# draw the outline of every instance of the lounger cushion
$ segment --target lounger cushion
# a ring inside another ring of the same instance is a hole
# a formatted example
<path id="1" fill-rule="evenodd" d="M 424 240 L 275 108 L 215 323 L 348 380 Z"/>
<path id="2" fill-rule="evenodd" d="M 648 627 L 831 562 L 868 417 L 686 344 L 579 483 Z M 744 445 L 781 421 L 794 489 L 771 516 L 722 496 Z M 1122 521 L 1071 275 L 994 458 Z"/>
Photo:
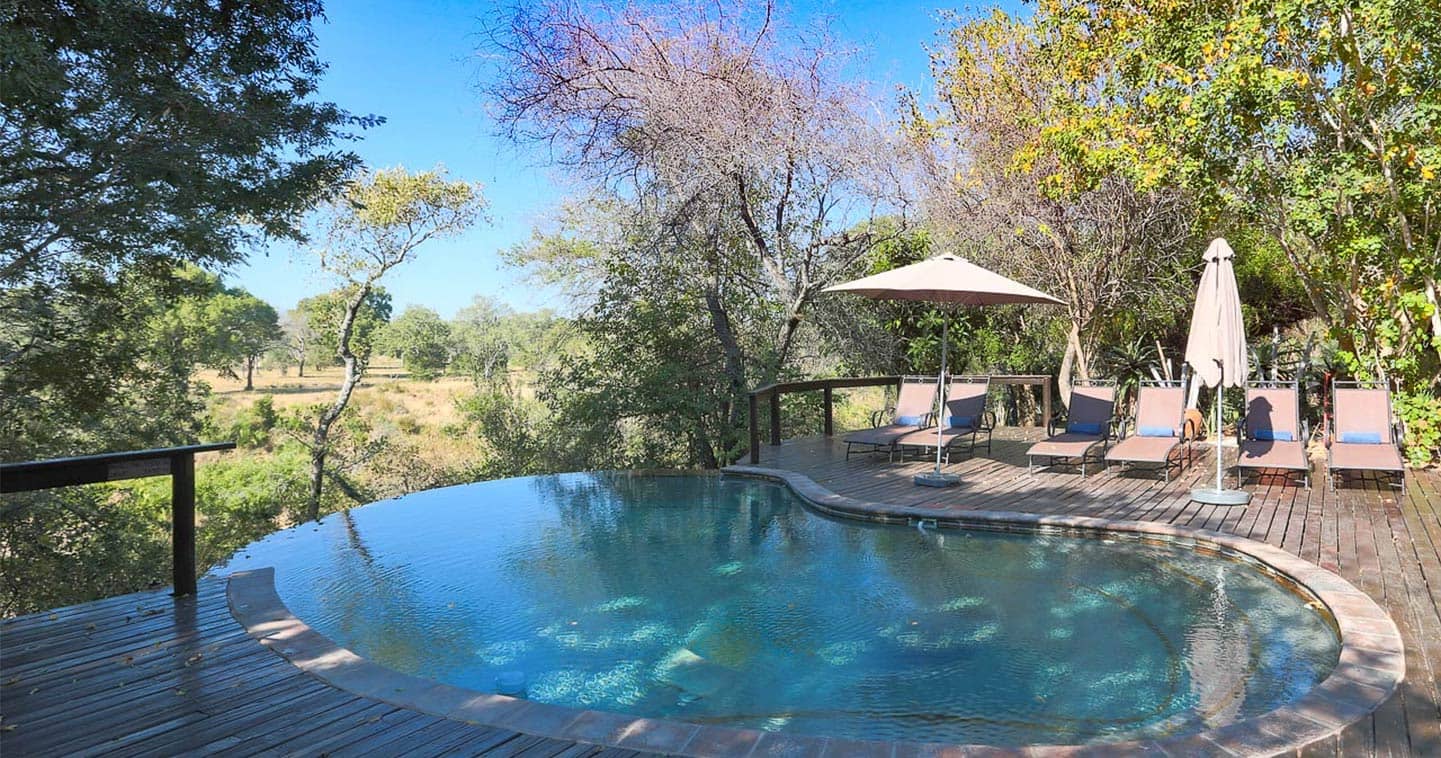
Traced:
<path id="1" fill-rule="evenodd" d="M 967 428 L 975 426 L 975 416 L 959 416 L 953 415 L 949 417 L 949 424 L 952 427 Z"/>
<path id="2" fill-rule="evenodd" d="M 894 444 L 899 438 L 916 431 L 916 425 L 907 425 L 893 424 L 871 429 L 858 431 L 847 435 L 843 438 L 844 442 L 852 444 L 863 444 L 887 447 Z"/>
<path id="3" fill-rule="evenodd" d="M 1376 470 L 1395 471 L 1403 469 L 1403 463 L 1399 452 L 1395 445 L 1336 443 L 1331 446 L 1331 468 L 1338 469 Z"/>
<path id="4" fill-rule="evenodd" d="M 1100 436 L 1068 432 L 1063 434 L 1055 435 L 1033 445 L 1027 452 L 1027 456 L 1044 456 L 1056 458 L 1076 458 L 1086 454 L 1090 449 L 1101 441 Z"/>
<path id="5" fill-rule="evenodd" d="M 1067 426 L 1067 431 L 1075 433 L 1093 435 L 1100 435 L 1102 424 L 1099 422 L 1070 422 Z"/>
<path id="6" fill-rule="evenodd" d="M 917 426 L 921 424 L 925 417 L 918 415 L 913 416 L 909 415 L 904 416 L 897 416 L 895 420 L 895 425 L 908 426 Z"/>
<path id="7" fill-rule="evenodd" d="M 1382 443 L 1382 435 L 1378 432 L 1367 432 L 1352 431 L 1340 433 L 1340 442 L 1351 444 L 1361 444 L 1378 445 Z"/>
<path id="8" fill-rule="evenodd" d="M 1169 427 L 1155 426 L 1142 426 L 1138 428 L 1137 434 L 1142 437 L 1174 437 L 1174 429 Z"/>
<path id="9" fill-rule="evenodd" d="M 1247 440 L 1241 443 L 1238 465 L 1244 468 L 1268 468 L 1302 470 L 1310 470 L 1303 443 L 1294 441 Z"/>
<path id="10" fill-rule="evenodd" d="M 1170 454 L 1180 443 L 1179 438 L 1171 436 L 1159 437 L 1132 436 L 1122 441 L 1108 451 L 1105 458 L 1110 461 L 1147 462 L 1159 463 L 1167 461 Z"/>
<path id="11" fill-rule="evenodd" d="M 1252 439 L 1263 441 L 1293 441 L 1293 435 L 1291 431 L 1287 430 L 1265 429 L 1258 429 L 1251 432 Z"/>

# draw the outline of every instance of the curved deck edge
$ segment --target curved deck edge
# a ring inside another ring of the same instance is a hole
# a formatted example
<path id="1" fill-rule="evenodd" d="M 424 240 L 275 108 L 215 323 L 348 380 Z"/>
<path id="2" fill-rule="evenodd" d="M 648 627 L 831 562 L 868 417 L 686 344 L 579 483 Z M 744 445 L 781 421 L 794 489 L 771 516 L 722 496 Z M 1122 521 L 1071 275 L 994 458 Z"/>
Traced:
<path id="1" fill-rule="evenodd" d="M 461 688 L 398 672 L 366 660 L 317 632 L 289 611 L 275 590 L 273 568 L 242 571 L 229 575 L 227 593 L 231 613 L 253 638 L 300 669 L 339 689 L 394 705 L 453 720 L 604 746 L 688 756 L 795 754 L 920 756 L 927 755 L 1046 755 L 1225 752 L 1256 756 L 1292 752 L 1333 736 L 1371 713 L 1394 694 L 1405 676 L 1404 648 L 1399 631 L 1385 610 L 1343 578 L 1273 546 L 1224 533 L 1145 522 L 1013 512 L 911 507 L 862 501 L 833 493 L 800 473 L 754 466 L 731 466 L 724 474 L 783 482 L 813 509 L 830 516 L 886 523 L 909 523 L 917 519 L 933 520 L 941 527 L 1081 535 L 1164 543 L 1217 552 L 1248 563 L 1321 603 L 1334 620 L 1341 644 L 1339 663 L 1329 676 L 1300 699 L 1281 708 L 1216 729 L 1158 740 L 1007 748 L 910 742 L 862 741 L 727 728 L 564 707 Z"/>

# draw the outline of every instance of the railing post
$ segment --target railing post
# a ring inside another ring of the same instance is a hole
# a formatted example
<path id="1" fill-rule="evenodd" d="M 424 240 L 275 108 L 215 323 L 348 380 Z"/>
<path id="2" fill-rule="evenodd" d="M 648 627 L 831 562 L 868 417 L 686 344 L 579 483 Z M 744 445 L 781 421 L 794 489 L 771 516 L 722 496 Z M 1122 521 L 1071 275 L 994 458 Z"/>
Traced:
<path id="1" fill-rule="evenodd" d="M 1043 394 L 1043 418 L 1041 422 L 1043 427 L 1049 425 L 1052 415 L 1052 411 L 1051 407 L 1052 401 L 1052 395 L 1051 382 L 1049 377 L 1045 377 L 1042 382 Z"/>
<path id="2" fill-rule="evenodd" d="M 770 402 L 771 423 L 770 430 L 770 444 L 778 447 L 781 443 L 781 414 L 780 393 L 777 391 L 772 391 L 769 398 Z"/>
<path id="3" fill-rule="evenodd" d="M 824 423 L 824 435 L 828 437 L 833 436 L 833 389 L 828 383 L 823 389 Z"/>
<path id="4" fill-rule="evenodd" d="M 192 595 L 196 593 L 195 506 L 195 481 L 194 458 L 193 453 L 183 453 L 171 457 L 172 499 L 172 510 L 173 594 L 177 596 Z"/>
<path id="5" fill-rule="evenodd" d="M 750 462 L 754 464 L 760 463 L 760 438 L 758 422 L 758 400 L 755 393 L 749 393 L 749 440 Z"/>

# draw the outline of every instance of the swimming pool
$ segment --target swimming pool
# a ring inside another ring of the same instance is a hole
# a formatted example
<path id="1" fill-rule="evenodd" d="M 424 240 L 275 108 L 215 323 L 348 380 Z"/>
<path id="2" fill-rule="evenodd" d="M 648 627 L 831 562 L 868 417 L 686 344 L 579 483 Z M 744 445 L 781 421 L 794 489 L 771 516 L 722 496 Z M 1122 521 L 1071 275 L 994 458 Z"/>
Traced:
<path id="1" fill-rule="evenodd" d="M 1336 666 L 1340 642 L 1328 619 L 1301 597 L 1246 564 L 1175 547 L 987 531 L 933 530 L 839 522 L 812 513 L 783 485 L 719 477 L 574 474 L 490 482 L 421 493 L 372 505 L 272 536 L 236 554 L 226 570 L 274 565 L 279 596 L 299 618 L 341 645 L 387 667 L 476 690 L 517 692 L 537 702 L 716 725 L 844 737 L 1010 745 L 1125 739 L 1194 732 L 1258 715 L 1299 698 Z"/>

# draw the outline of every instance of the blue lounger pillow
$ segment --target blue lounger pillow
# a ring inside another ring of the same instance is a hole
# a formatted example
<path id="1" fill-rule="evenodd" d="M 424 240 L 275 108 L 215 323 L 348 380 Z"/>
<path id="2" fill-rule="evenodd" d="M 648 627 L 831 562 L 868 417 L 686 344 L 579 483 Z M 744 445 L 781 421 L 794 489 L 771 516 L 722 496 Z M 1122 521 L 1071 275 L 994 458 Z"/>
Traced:
<path id="1" fill-rule="evenodd" d="M 959 416 L 953 415 L 949 417 L 949 426 L 957 428 L 969 428 L 974 426 L 975 416 Z"/>
<path id="2" fill-rule="evenodd" d="M 1097 435 L 1101 433 L 1102 424 L 1099 422 L 1070 422 L 1067 426 L 1067 431 L 1080 434 Z"/>
<path id="3" fill-rule="evenodd" d="M 1174 429 L 1169 427 L 1151 426 L 1139 426 L 1137 434 L 1142 437 L 1170 437 L 1174 436 Z"/>
<path id="4" fill-rule="evenodd" d="M 1378 432 L 1343 432 L 1340 436 L 1341 443 L 1356 444 L 1382 444 L 1382 435 Z"/>
<path id="5" fill-rule="evenodd" d="M 906 415 L 904 416 L 897 416 L 895 421 L 897 425 L 914 426 L 918 426 L 924 421 L 924 416 L 918 415 Z"/>
<path id="6" fill-rule="evenodd" d="M 1253 439 L 1261 441 L 1294 441 L 1293 434 L 1287 430 L 1263 429 L 1257 429 L 1252 434 Z"/>

